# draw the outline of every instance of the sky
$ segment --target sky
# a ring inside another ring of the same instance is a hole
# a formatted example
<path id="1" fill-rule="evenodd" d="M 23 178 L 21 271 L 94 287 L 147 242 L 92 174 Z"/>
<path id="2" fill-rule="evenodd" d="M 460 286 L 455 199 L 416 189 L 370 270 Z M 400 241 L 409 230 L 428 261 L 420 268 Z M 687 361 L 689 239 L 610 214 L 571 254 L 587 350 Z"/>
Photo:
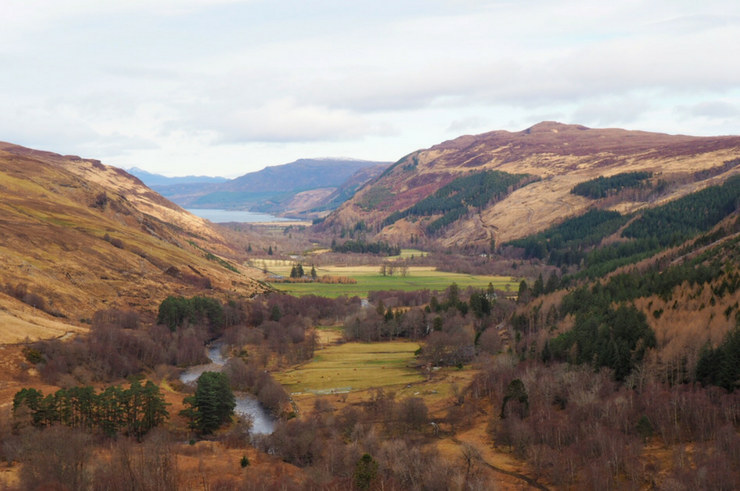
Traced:
<path id="1" fill-rule="evenodd" d="M 351 0 L 1 0 L 0 5 L 0 140 L 35 148 L 96 159 L 123 168 L 135 167 L 166 175 L 216 175 L 232 177 L 303 158 L 334 157 L 395 161 L 407 154 L 459 136 L 497 130 L 519 131 L 543 121 L 698 135 L 740 135 L 740 1 L 626 0 L 611 2 L 588 0 Z"/>

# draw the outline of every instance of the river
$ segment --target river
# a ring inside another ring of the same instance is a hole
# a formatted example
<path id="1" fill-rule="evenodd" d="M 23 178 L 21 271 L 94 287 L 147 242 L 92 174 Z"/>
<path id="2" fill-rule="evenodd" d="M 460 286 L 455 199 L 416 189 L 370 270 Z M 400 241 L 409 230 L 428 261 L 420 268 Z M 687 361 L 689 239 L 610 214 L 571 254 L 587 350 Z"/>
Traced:
<path id="1" fill-rule="evenodd" d="M 236 405 L 235 412 L 241 415 L 248 415 L 253 419 L 252 434 L 272 434 L 275 428 L 275 418 L 255 399 L 250 394 L 242 392 L 235 392 Z M 203 372 L 210 371 L 220 372 L 223 368 L 227 360 L 222 356 L 221 349 L 224 343 L 214 343 L 208 347 L 208 356 L 210 363 L 191 367 L 185 370 L 180 377 L 181 381 L 187 384 L 194 384 Z"/>

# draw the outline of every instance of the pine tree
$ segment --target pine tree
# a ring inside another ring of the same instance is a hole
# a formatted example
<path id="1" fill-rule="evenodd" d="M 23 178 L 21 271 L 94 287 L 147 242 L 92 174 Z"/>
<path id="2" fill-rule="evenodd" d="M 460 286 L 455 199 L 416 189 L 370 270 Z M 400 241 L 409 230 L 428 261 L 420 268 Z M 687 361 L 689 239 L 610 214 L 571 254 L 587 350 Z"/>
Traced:
<path id="1" fill-rule="evenodd" d="M 278 322 L 282 317 L 282 313 L 278 305 L 276 304 L 277 305 L 273 305 L 271 312 L 270 319 L 271 321 Z"/>
<path id="2" fill-rule="evenodd" d="M 528 287 L 526 281 L 522 280 L 519 286 L 517 301 L 522 302 L 528 291 Z"/>
<path id="3" fill-rule="evenodd" d="M 559 283 L 559 279 L 556 273 L 554 271 L 549 277 L 546 285 L 544 291 L 546 293 L 551 293 L 558 289 Z"/>
<path id="4" fill-rule="evenodd" d="M 218 372 L 204 372 L 198 379 L 196 391 L 193 396 L 185 398 L 183 402 L 187 407 L 179 413 L 190 421 L 189 426 L 202 434 L 211 434 L 223 424 L 230 422 L 236 405 L 235 398 L 229 384 L 226 374 Z"/>
<path id="5" fill-rule="evenodd" d="M 544 283 L 543 278 L 541 273 L 540 273 L 532 289 L 532 293 L 534 297 L 538 297 L 544 293 Z"/>
<path id="6" fill-rule="evenodd" d="M 370 454 L 364 454 L 357 462 L 353 475 L 353 479 L 355 484 L 359 489 L 364 490 L 369 489 L 372 482 L 377 477 L 378 468 L 378 464 Z"/>

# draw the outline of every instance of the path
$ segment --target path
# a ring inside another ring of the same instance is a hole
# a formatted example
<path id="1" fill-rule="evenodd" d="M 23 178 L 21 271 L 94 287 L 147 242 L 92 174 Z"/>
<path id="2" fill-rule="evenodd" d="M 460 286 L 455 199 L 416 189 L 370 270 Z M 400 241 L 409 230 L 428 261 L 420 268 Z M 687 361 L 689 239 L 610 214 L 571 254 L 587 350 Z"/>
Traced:
<path id="1" fill-rule="evenodd" d="M 541 491 L 550 491 L 550 489 L 543 485 L 528 477 L 518 473 L 511 471 L 506 470 L 493 465 L 481 457 L 481 462 L 489 468 L 495 472 L 501 473 L 512 477 L 516 478 L 525 482 L 532 487 Z M 451 440 L 458 445 L 462 445 L 463 442 L 452 436 Z"/>

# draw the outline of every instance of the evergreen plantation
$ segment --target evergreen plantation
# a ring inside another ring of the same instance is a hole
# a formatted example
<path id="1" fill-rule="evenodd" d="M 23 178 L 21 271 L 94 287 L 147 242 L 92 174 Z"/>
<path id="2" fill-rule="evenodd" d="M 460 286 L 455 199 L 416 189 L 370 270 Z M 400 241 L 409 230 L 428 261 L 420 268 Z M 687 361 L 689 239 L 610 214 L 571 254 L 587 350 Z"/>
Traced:
<path id="1" fill-rule="evenodd" d="M 571 190 L 571 193 L 589 198 L 594 200 L 603 198 L 611 194 L 616 193 L 625 188 L 636 188 L 648 185 L 644 181 L 652 177 L 652 173 L 648 172 L 630 172 L 628 173 L 622 173 L 608 177 L 601 177 L 580 183 Z"/>
<path id="2" fill-rule="evenodd" d="M 711 186 L 663 205 L 630 215 L 621 215 L 613 211 L 592 210 L 582 216 L 569 219 L 545 231 L 507 244 L 524 249 L 525 257 L 542 259 L 556 266 L 583 264 L 583 268 L 577 273 L 577 277 L 599 278 L 621 266 L 632 264 L 651 256 L 664 249 L 678 245 L 710 229 L 737 209 L 737 201 L 740 197 L 740 176 L 734 176 L 720 186 Z M 625 229 L 617 236 L 618 240 L 606 246 L 598 247 L 602 240 L 614 234 L 629 221 Z"/>
<path id="3" fill-rule="evenodd" d="M 169 417 L 164 398 L 158 386 L 149 381 L 143 386 L 137 381 L 133 381 L 128 390 L 114 385 L 98 393 L 90 386 L 62 389 L 44 397 L 42 392 L 33 388 L 23 389 L 16 394 L 13 400 L 13 412 L 17 418 L 25 411 L 33 426 L 42 427 L 60 424 L 70 427 L 88 430 L 97 430 L 107 435 L 114 435 L 120 432 L 140 438 L 152 429 L 164 423 Z"/>
<path id="4" fill-rule="evenodd" d="M 481 210 L 492 201 L 498 201 L 517 188 L 534 181 L 533 177 L 526 174 L 511 174 L 500 171 L 483 171 L 455 179 L 435 192 L 406 210 L 394 212 L 383 221 L 382 227 L 390 225 L 401 219 L 408 217 L 427 217 L 442 214 L 443 216 L 433 221 L 426 226 L 427 233 L 433 234 L 467 214 L 470 208 Z"/>

